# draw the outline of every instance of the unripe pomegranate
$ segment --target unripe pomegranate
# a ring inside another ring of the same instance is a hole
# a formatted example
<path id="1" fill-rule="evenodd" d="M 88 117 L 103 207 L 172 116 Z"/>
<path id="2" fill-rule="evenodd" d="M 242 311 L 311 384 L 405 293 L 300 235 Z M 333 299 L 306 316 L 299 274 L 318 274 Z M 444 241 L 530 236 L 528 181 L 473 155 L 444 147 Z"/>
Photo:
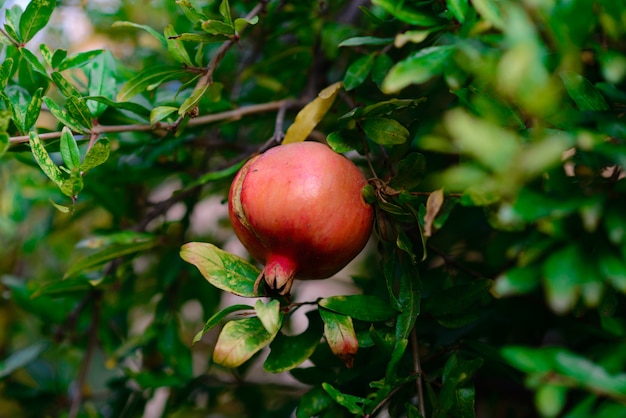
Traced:
<path id="1" fill-rule="evenodd" d="M 368 183 L 360 170 L 348 159 L 323 144 L 315 142 L 299 142 L 275 147 L 249 160 L 237 174 L 231 186 L 229 196 L 229 216 L 237 236 L 252 256 L 266 264 L 255 286 L 264 279 L 268 288 L 288 296 L 294 279 L 321 279 L 329 277 L 341 269 L 362 250 L 370 236 L 373 222 L 373 208 L 363 200 L 362 189 Z"/>

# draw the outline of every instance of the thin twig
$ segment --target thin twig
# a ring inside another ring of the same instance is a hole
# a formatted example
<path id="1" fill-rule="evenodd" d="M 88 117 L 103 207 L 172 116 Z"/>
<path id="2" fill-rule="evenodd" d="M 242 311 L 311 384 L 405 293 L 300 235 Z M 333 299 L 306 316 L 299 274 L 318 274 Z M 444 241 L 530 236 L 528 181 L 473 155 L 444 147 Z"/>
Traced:
<path id="1" fill-rule="evenodd" d="M 188 126 L 195 127 L 226 120 L 237 120 L 247 115 L 268 112 L 285 108 L 294 107 L 299 105 L 300 101 L 289 99 L 275 101 L 266 103 L 244 106 L 232 110 L 201 116 L 190 120 Z M 170 130 L 174 127 L 175 123 L 158 122 L 154 124 L 103 125 L 96 125 L 88 134 L 95 134 L 99 135 L 109 133 L 132 132 Z M 30 141 L 28 135 L 10 137 L 9 142 L 12 146 Z M 38 135 L 41 140 L 59 139 L 61 135 L 61 131 L 44 133 Z"/>
<path id="2" fill-rule="evenodd" d="M 415 328 L 413 328 L 410 334 L 411 346 L 412 357 L 414 366 L 414 371 L 417 376 L 416 383 L 416 387 L 418 399 L 418 407 L 422 417 L 426 417 L 425 408 L 424 396 L 423 383 L 423 372 L 420 359 L 419 352 L 419 348 L 418 341 Z"/>
<path id="3" fill-rule="evenodd" d="M 98 330 L 101 314 L 102 291 L 94 289 L 94 305 L 92 311 L 91 321 L 88 332 L 88 343 L 85 355 L 82 361 L 74 390 L 72 396 L 70 410 L 67 418 L 77 418 L 83 399 L 83 394 L 92 358 L 98 342 Z"/>

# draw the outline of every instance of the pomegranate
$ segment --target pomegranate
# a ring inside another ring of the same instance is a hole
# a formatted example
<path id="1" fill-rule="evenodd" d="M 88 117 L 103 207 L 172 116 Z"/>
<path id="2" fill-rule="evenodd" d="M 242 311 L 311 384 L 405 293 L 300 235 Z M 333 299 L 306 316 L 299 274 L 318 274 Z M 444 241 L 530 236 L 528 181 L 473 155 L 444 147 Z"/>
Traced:
<path id="1" fill-rule="evenodd" d="M 361 251 L 367 242 L 371 233 L 373 220 L 373 209 L 363 198 L 362 189 L 368 183 L 360 170 L 348 159 L 319 142 L 298 142 L 275 147 L 249 160 L 237 174 L 231 186 L 229 196 L 229 216 L 236 234 L 251 255 L 265 266 L 255 285 L 256 290 L 263 279 L 268 289 L 288 296 L 294 279 L 322 279 L 327 278 L 339 271 Z"/>

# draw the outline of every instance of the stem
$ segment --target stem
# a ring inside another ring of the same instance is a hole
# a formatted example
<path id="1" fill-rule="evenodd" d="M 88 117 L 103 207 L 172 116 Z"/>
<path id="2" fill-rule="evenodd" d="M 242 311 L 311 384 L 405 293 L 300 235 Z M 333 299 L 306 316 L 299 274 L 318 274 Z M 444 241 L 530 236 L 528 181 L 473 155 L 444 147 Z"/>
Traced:
<path id="1" fill-rule="evenodd" d="M 259 104 L 244 106 L 236 109 L 198 117 L 190 120 L 187 126 L 200 126 L 216 122 L 227 120 L 237 120 L 244 116 L 252 114 L 268 112 L 285 108 L 294 107 L 300 105 L 300 101 L 289 99 L 282 100 Z M 170 123 L 158 122 L 153 125 L 149 124 L 107 125 L 97 125 L 91 131 L 87 132 L 90 136 L 95 134 L 98 135 L 109 133 L 132 132 L 166 130 L 170 130 L 176 128 L 176 122 Z M 10 137 L 9 142 L 10 146 L 14 146 L 18 144 L 28 142 L 29 135 Z M 58 139 L 61 135 L 61 131 L 55 132 L 43 133 L 38 136 L 43 140 Z"/>
<path id="2" fill-rule="evenodd" d="M 415 328 L 413 328 L 410 334 L 411 346 L 412 358 L 413 356 L 414 371 L 417 376 L 416 383 L 416 387 L 418 399 L 418 407 L 422 417 L 426 417 L 425 408 L 424 398 L 423 381 L 423 372 L 420 359 L 419 352 L 419 348 L 418 341 Z"/>
<path id="3" fill-rule="evenodd" d="M 98 337 L 98 329 L 101 313 L 102 290 L 92 290 L 94 299 L 91 321 L 88 332 L 88 343 L 85 355 L 82 362 L 76 382 L 76 386 L 72 395 L 70 410 L 67 418 L 76 418 L 80 410 L 83 398 L 84 387 L 86 382 L 89 369 L 94 352 L 97 345 Z"/>

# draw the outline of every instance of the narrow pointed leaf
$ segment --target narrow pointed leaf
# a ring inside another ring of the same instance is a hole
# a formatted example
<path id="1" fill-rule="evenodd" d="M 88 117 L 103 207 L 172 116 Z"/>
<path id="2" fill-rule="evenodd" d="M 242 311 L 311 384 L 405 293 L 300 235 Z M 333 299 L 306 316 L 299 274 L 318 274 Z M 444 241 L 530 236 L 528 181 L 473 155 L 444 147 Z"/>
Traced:
<path id="1" fill-rule="evenodd" d="M 29 141 L 33 155 L 37 163 L 45 174 L 55 183 L 60 186 L 63 182 L 64 178 L 58 166 L 54 163 L 42 143 L 38 135 L 34 132 L 30 132 L 29 137 Z"/>
<path id="2" fill-rule="evenodd" d="M 67 98 L 66 104 L 67 112 L 79 125 L 89 129 L 91 128 L 93 121 L 93 117 L 83 97 L 72 96 Z"/>
<path id="3" fill-rule="evenodd" d="M 337 82 L 323 89 L 314 100 L 306 105 L 296 116 L 294 123 L 288 129 L 282 144 L 304 141 L 326 114 L 334 102 L 335 98 L 343 84 L 342 82 Z"/>
<path id="4" fill-rule="evenodd" d="M 351 295 L 347 296 L 336 296 L 324 298 L 319 301 L 319 305 L 334 312 L 342 314 L 358 320 L 374 322 L 385 321 L 394 318 L 399 312 L 390 305 L 388 301 L 377 296 L 365 295 Z"/>
<path id="5" fill-rule="evenodd" d="M 165 27 L 164 32 L 167 44 L 167 48 L 169 52 L 173 59 L 181 63 L 189 66 L 193 66 L 193 63 L 188 53 L 183 44 L 180 40 L 175 38 L 178 35 L 171 24 Z"/>
<path id="6" fill-rule="evenodd" d="M 569 95 L 581 111 L 600 111 L 610 109 L 604 97 L 587 79 L 580 75 L 572 72 L 567 72 L 560 75 L 563 82 Z"/>
<path id="7" fill-rule="evenodd" d="M 44 66 L 39 59 L 35 56 L 33 52 L 23 47 L 20 51 L 23 57 L 29 64 L 32 70 L 48 78 L 49 78 L 46 70 Z"/>
<path id="8" fill-rule="evenodd" d="M 19 22 L 19 28 L 23 43 L 27 42 L 33 38 L 35 34 L 45 27 L 49 20 L 51 15 L 54 10 L 57 2 L 53 0 L 31 0 L 22 15 Z"/>
<path id="9" fill-rule="evenodd" d="M 64 78 L 59 72 L 52 72 L 51 76 L 54 82 L 59 89 L 63 94 L 66 98 L 73 97 L 81 97 L 81 93 Z"/>
<path id="10" fill-rule="evenodd" d="M 70 56 L 65 58 L 58 66 L 58 71 L 63 71 L 72 68 L 79 68 L 84 66 L 88 64 L 97 57 L 105 52 L 104 50 L 90 50 L 92 51 L 82 52 L 76 53 Z"/>
<path id="11" fill-rule="evenodd" d="M 116 63 L 114 58 L 110 52 L 106 52 L 96 57 L 91 59 L 87 68 L 89 80 L 88 87 L 89 98 L 86 99 L 86 103 L 92 114 L 97 118 L 109 107 L 109 102 L 115 98 L 117 92 L 116 73 Z M 110 101 L 98 100 L 93 100 L 94 97 L 102 97 Z"/>
<path id="12" fill-rule="evenodd" d="M 146 69 L 128 81 L 122 88 L 117 97 L 117 102 L 124 102 L 138 94 L 143 92 L 152 90 L 163 83 L 168 81 L 185 77 L 189 73 L 180 67 L 168 66 L 160 66 Z"/>
<path id="13" fill-rule="evenodd" d="M 54 117 L 64 125 L 69 127 L 72 131 L 80 133 L 84 133 L 85 131 L 83 127 L 81 126 L 68 115 L 67 111 L 60 106 L 58 104 L 48 97 L 44 97 L 43 102 Z"/>
<path id="14" fill-rule="evenodd" d="M 436 76 L 442 75 L 444 65 L 454 51 L 455 46 L 437 46 L 425 48 L 415 54 L 393 66 L 384 80 L 382 86 L 384 93 L 395 93 L 412 84 L 420 84 L 425 82 Z"/>
<path id="15" fill-rule="evenodd" d="M 14 62 L 12 58 L 6 58 L 0 65 L 0 89 L 2 89 L 3 90 L 6 86 L 9 79 L 11 75 L 13 66 L 13 62 Z"/>
<path id="16" fill-rule="evenodd" d="M 369 54 L 363 57 L 362 57 L 355 61 L 347 68 L 346 73 L 344 79 L 344 86 L 347 91 L 351 90 L 357 87 L 363 83 L 366 79 L 370 73 L 374 62 L 375 56 L 374 54 Z"/>
<path id="17" fill-rule="evenodd" d="M 229 2 L 228 0 L 222 0 L 219 7 L 219 11 L 220 15 L 224 18 L 224 22 L 227 24 L 232 26 L 233 22 L 231 15 L 230 7 Z"/>
<path id="18" fill-rule="evenodd" d="M 61 134 L 60 143 L 60 150 L 62 158 L 66 166 L 71 169 L 75 168 L 80 166 L 80 154 L 76 140 L 69 129 L 66 127 L 64 127 Z"/>
<path id="19" fill-rule="evenodd" d="M 117 21 L 113 23 L 112 28 L 129 27 L 145 30 L 147 32 L 159 41 L 165 49 L 167 47 L 167 43 L 165 37 L 151 27 L 146 25 L 137 24 L 132 22 L 124 21 Z"/>
<path id="20" fill-rule="evenodd" d="M 42 104 L 42 100 L 43 88 L 40 88 L 35 91 L 27 108 L 24 117 L 24 127 L 26 131 L 27 131 L 33 128 L 39 116 Z"/>
<path id="21" fill-rule="evenodd" d="M 19 350 L 13 353 L 9 356 L 1 361 L 0 362 L 0 379 L 5 378 L 15 371 L 27 365 L 33 361 L 48 348 L 49 344 L 45 342 L 39 342 Z"/>
<path id="22" fill-rule="evenodd" d="M 179 108 L 171 106 L 157 106 L 151 110 L 150 115 L 150 122 L 153 127 L 156 123 L 161 121 L 169 116 L 178 112 Z"/>
<path id="23" fill-rule="evenodd" d="M 120 244 L 107 247 L 74 262 L 66 272 L 63 278 L 69 278 L 84 271 L 91 270 L 115 259 L 139 252 L 148 250 L 156 245 L 157 241 L 151 238 L 145 240 L 127 244 Z"/>
<path id="24" fill-rule="evenodd" d="M 192 344 L 194 344 L 201 340 L 202 337 L 214 327 L 231 314 L 238 311 L 247 310 L 252 310 L 254 309 L 251 305 L 235 304 L 227 307 L 214 314 L 205 324 L 202 330 L 195 335 L 193 339 Z"/>

